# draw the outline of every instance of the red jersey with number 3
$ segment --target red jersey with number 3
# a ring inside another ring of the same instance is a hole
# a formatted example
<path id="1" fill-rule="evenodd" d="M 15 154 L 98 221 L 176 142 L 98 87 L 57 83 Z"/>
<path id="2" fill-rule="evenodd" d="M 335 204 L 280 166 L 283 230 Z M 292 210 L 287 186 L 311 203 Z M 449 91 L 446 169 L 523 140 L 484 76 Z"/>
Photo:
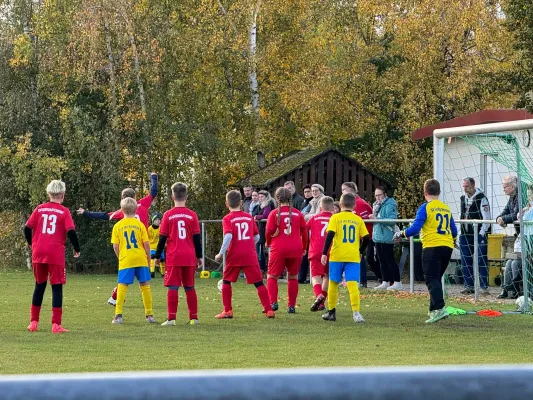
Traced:
<path id="1" fill-rule="evenodd" d="M 159 235 L 167 236 L 166 249 L 166 265 L 170 267 L 179 266 L 196 266 L 196 255 L 193 238 L 193 235 L 200 233 L 199 221 L 196 213 L 186 207 L 176 207 L 164 213 L 160 227 Z"/>
<path id="2" fill-rule="evenodd" d="M 292 208 L 290 217 L 289 206 L 283 206 L 281 209 L 281 215 L 279 227 L 277 225 L 278 208 L 271 212 L 268 217 L 266 228 L 266 240 L 267 246 L 270 246 L 272 255 L 290 258 L 297 257 L 301 257 L 303 253 L 307 248 L 308 237 L 305 219 L 299 210 Z M 274 237 L 272 236 L 278 228 L 278 235 Z"/>
<path id="3" fill-rule="evenodd" d="M 52 202 L 47 202 L 39 206 L 35 209 L 25 225 L 32 229 L 32 263 L 40 263 L 61 265 L 65 265 L 65 248 L 67 231 L 75 229 L 75 226 L 69 210 L 60 204 Z"/>
<path id="4" fill-rule="evenodd" d="M 222 223 L 224 236 L 228 233 L 232 234 L 232 239 L 226 255 L 226 267 L 240 266 L 239 267 L 258 265 L 258 260 L 255 248 L 254 236 L 259 234 L 258 228 L 250 214 L 243 211 L 232 211 L 222 219 Z"/>
<path id="5" fill-rule="evenodd" d="M 324 245 L 327 234 L 327 227 L 330 219 L 333 214 L 330 212 L 322 212 L 313 216 L 307 223 L 307 228 L 310 234 L 308 260 L 320 260 L 321 258 Z"/>

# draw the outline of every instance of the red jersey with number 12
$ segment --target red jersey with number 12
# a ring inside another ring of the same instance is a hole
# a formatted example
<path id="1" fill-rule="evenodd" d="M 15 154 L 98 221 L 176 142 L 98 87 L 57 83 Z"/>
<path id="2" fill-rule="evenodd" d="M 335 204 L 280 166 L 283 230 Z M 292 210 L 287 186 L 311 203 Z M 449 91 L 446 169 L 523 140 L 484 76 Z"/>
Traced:
<path id="1" fill-rule="evenodd" d="M 32 262 L 61 265 L 65 265 L 65 245 L 67 231 L 75 229 L 70 210 L 58 203 L 48 202 L 39 206 L 35 209 L 25 225 L 32 229 Z"/>
<path id="2" fill-rule="evenodd" d="M 240 267 L 258 265 L 258 260 L 255 248 L 254 236 L 259 234 L 258 228 L 250 214 L 243 211 L 232 211 L 222 219 L 222 223 L 224 235 L 228 233 L 232 234 L 232 239 L 226 255 L 226 267 L 238 266 Z"/>
<path id="3" fill-rule="evenodd" d="M 200 233 L 199 221 L 196 213 L 186 207 L 176 207 L 164 213 L 159 231 L 160 235 L 167 236 L 166 249 L 166 265 L 170 267 L 179 266 L 196 266 L 196 255 L 193 238 L 193 235 Z"/>
<path id="4" fill-rule="evenodd" d="M 321 258 L 324 245 L 327 234 L 327 227 L 330 219 L 333 213 L 329 212 L 324 212 L 314 215 L 307 223 L 307 228 L 310 233 L 308 260 L 320 260 Z"/>
<path id="5" fill-rule="evenodd" d="M 297 209 L 292 208 L 292 215 L 289 219 L 289 206 L 283 206 L 281 209 L 281 215 L 279 228 L 277 224 L 277 220 L 278 210 L 276 209 L 269 214 L 266 227 L 266 240 L 267 246 L 271 245 L 271 254 L 278 256 L 290 258 L 302 256 L 303 251 L 307 249 L 308 234 L 304 217 Z M 271 236 L 278 230 L 278 235 L 274 237 Z"/>

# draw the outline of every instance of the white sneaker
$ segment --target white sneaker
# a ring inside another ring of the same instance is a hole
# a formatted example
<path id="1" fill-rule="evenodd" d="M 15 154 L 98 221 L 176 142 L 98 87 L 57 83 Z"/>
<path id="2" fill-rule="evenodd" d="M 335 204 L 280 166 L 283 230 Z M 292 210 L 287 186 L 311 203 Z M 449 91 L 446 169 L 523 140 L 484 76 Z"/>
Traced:
<path id="1" fill-rule="evenodd" d="M 354 311 L 353 314 L 353 319 L 355 323 L 361 323 L 365 322 L 364 318 L 363 317 L 358 311 Z"/>
<path id="2" fill-rule="evenodd" d="M 374 288 L 374 290 L 384 290 L 388 288 L 389 287 L 389 283 L 385 281 L 383 281 L 380 285 Z"/>
<path id="3" fill-rule="evenodd" d="M 108 302 L 109 305 L 116 306 L 116 300 L 111 297 L 110 297 L 107 302 Z"/>
<path id="4" fill-rule="evenodd" d="M 403 288 L 403 284 L 400 282 L 394 282 L 393 285 L 390 286 L 385 289 L 387 290 L 402 290 Z"/>
<path id="5" fill-rule="evenodd" d="M 174 326 L 176 325 L 175 320 L 168 320 L 164 322 L 160 325 L 163 326 Z"/>

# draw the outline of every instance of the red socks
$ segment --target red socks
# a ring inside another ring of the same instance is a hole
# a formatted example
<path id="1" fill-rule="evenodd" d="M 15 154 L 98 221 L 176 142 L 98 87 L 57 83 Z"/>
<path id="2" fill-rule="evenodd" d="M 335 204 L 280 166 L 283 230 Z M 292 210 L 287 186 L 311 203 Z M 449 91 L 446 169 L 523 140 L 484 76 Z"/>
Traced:
<path id="1" fill-rule="evenodd" d="M 323 291 L 323 289 L 321 292 L 324 297 L 327 298 L 327 293 L 328 295 L 327 291 Z"/>
<path id="2" fill-rule="evenodd" d="M 62 308 L 60 307 L 52 307 L 52 324 L 56 324 L 61 325 L 62 317 Z"/>
<path id="3" fill-rule="evenodd" d="M 178 291 L 169 289 L 167 292 L 167 306 L 168 318 L 167 318 L 169 321 L 177 319 L 176 318 L 178 303 Z"/>
<path id="4" fill-rule="evenodd" d="M 257 290 L 258 296 L 265 311 L 266 312 L 272 311 L 271 303 L 269 300 L 269 293 L 267 289 L 264 285 L 260 285 L 262 286 L 257 287 Z"/>
<path id="5" fill-rule="evenodd" d="M 268 278 L 267 281 L 267 288 L 271 304 L 277 302 L 278 298 L 278 283 L 276 279 L 272 278 Z"/>
<path id="6" fill-rule="evenodd" d="M 296 305 L 296 300 L 298 293 L 298 283 L 297 279 L 289 279 L 288 282 L 288 306 L 291 307 L 295 307 Z"/>
<path id="7" fill-rule="evenodd" d="M 31 306 L 30 313 L 30 321 L 34 321 L 39 322 L 39 318 L 40 314 L 41 306 L 36 306 L 32 304 Z"/>
<path id="8" fill-rule="evenodd" d="M 198 319 L 198 303 L 197 296 L 196 292 L 194 288 L 187 290 L 185 290 L 186 297 L 189 313 L 189 320 Z"/>
<path id="9" fill-rule="evenodd" d="M 117 297 L 118 287 L 115 287 L 112 293 L 111 297 L 115 300 L 117 300 Z"/>
<path id="10" fill-rule="evenodd" d="M 313 285 L 313 291 L 316 299 L 321 293 L 322 295 L 322 285 L 320 284 L 317 284 Z"/>
<path id="11" fill-rule="evenodd" d="M 227 312 L 232 310 L 232 288 L 231 284 L 226 284 L 225 282 L 222 286 L 222 300 L 224 308 L 224 311 Z"/>

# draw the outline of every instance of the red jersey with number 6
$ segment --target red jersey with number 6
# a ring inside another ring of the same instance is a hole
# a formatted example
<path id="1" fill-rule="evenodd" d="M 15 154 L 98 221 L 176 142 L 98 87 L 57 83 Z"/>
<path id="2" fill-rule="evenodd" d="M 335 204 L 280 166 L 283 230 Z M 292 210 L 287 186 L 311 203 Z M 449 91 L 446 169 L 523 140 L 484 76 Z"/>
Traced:
<path id="1" fill-rule="evenodd" d="M 197 214 L 193 211 L 186 207 L 175 207 L 164 213 L 161 224 L 159 234 L 167 236 L 166 249 L 166 265 L 170 267 L 179 266 L 196 266 L 196 253 L 193 239 L 193 235 L 201 233 Z"/>
<path id="2" fill-rule="evenodd" d="M 222 223 L 224 236 L 228 233 L 232 234 L 232 239 L 226 255 L 226 266 L 231 267 L 236 266 L 241 267 L 258 265 L 258 260 L 255 248 L 254 236 L 259 234 L 258 228 L 250 214 L 243 211 L 232 211 L 222 219 Z"/>
<path id="3" fill-rule="evenodd" d="M 277 209 L 270 213 L 267 220 L 266 231 L 266 244 L 271 247 L 271 254 L 273 255 L 290 258 L 295 257 L 301 257 L 303 252 L 307 249 L 308 234 L 304 217 L 299 210 L 292 208 L 290 217 L 289 206 L 281 206 L 281 215 L 279 227 L 277 225 L 277 218 L 279 210 Z M 273 237 L 276 231 L 278 230 L 277 236 Z"/>
<path id="4" fill-rule="evenodd" d="M 307 228 L 310 233 L 308 260 L 320 260 L 321 258 L 324 245 L 327 234 L 327 227 L 330 219 L 333 214 L 330 212 L 322 212 L 313 216 L 307 223 Z"/>
<path id="5" fill-rule="evenodd" d="M 48 202 L 39 206 L 35 209 L 25 225 L 32 229 L 32 263 L 40 263 L 61 265 L 65 265 L 65 245 L 67 232 L 76 229 L 70 212 L 70 210 L 58 203 Z"/>

